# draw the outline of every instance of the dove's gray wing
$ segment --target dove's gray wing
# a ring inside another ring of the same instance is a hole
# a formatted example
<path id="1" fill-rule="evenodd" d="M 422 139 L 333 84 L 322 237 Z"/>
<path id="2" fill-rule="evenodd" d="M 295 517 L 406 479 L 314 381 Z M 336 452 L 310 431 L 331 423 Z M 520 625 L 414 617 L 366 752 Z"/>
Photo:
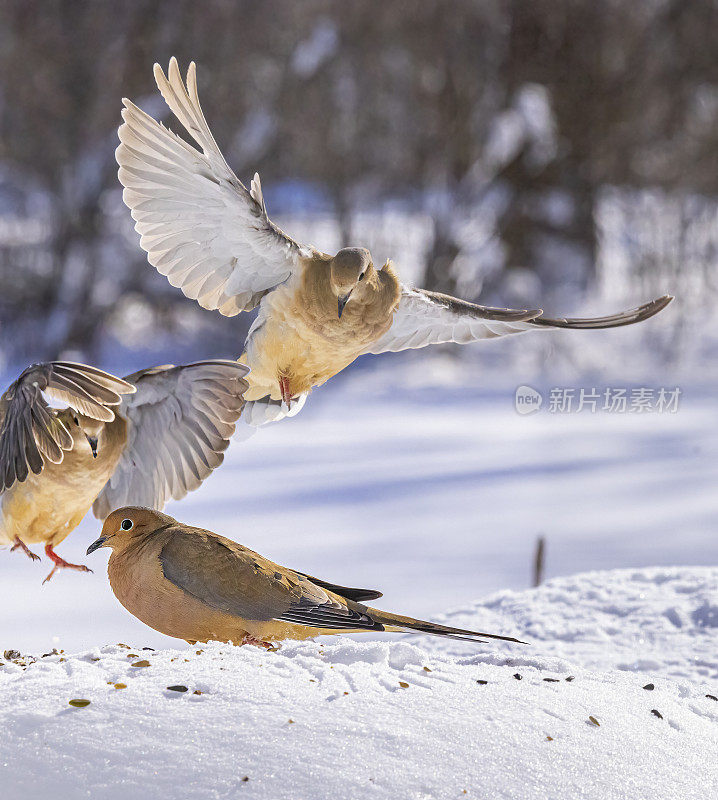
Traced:
<path id="1" fill-rule="evenodd" d="M 178 500 L 199 486 L 222 461 L 244 404 L 243 394 L 247 387 L 244 377 L 248 371 L 247 367 L 234 361 L 212 360 L 181 366 L 163 366 L 142 371 L 126 378 L 138 388 L 136 394 L 124 401 L 118 411 L 128 422 L 127 442 L 115 471 L 93 505 L 94 514 L 103 520 L 113 509 L 128 505 L 137 505 L 159 509 L 171 498 Z"/>
<path id="2" fill-rule="evenodd" d="M 254 178 L 248 191 L 227 164 L 210 131 L 199 103 L 194 62 L 189 66 L 186 88 L 174 57 L 170 62 L 167 78 L 157 63 L 154 72 L 160 92 L 175 116 L 201 148 L 201 152 L 184 141 L 126 99 L 122 114 L 124 122 L 118 132 L 121 143 L 116 152 L 124 202 L 131 210 L 142 248 L 147 252 L 149 262 L 175 286 L 206 309 L 216 309 L 228 317 L 254 308 L 264 294 L 288 278 L 297 267 L 300 256 L 310 252 L 285 234 L 268 219 L 258 174 Z"/>
<path id="3" fill-rule="evenodd" d="M 107 422 L 114 420 L 112 407 L 121 404 L 121 395 L 135 392 L 134 386 L 99 369 L 78 363 L 57 361 L 33 365 L 25 370 L 0 399 L 0 492 L 11 487 L 16 481 L 25 482 L 30 472 L 39 475 L 46 461 L 62 463 L 64 452 L 73 448 L 73 437 L 44 399 L 43 394 L 65 403 L 85 416 Z"/>
<path id="4" fill-rule="evenodd" d="M 420 348 L 433 344 L 453 342 L 463 344 L 475 341 L 500 337 L 543 327 L 580 329 L 616 327 L 642 321 L 657 313 L 671 301 L 671 296 L 664 296 L 633 310 L 605 317 L 581 319 L 559 319 L 543 318 L 541 310 L 518 310 L 493 308 L 475 304 L 446 295 L 419 289 L 403 287 L 399 304 L 395 312 L 391 329 L 363 352 L 377 354 L 390 351 Z"/>

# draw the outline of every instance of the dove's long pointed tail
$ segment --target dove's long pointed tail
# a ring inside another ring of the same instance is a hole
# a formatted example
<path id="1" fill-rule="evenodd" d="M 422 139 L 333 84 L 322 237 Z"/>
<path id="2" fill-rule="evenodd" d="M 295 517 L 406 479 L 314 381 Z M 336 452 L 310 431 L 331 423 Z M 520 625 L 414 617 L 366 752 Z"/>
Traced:
<path id="1" fill-rule="evenodd" d="M 512 637 L 446 626 L 431 622 L 381 611 L 374 608 L 368 608 L 369 615 L 377 622 L 383 625 L 385 630 L 393 632 L 407 632 L 427 634 L 480 643 L 487 639 L 491 639 L 522 644 L 527 643 Z"/>

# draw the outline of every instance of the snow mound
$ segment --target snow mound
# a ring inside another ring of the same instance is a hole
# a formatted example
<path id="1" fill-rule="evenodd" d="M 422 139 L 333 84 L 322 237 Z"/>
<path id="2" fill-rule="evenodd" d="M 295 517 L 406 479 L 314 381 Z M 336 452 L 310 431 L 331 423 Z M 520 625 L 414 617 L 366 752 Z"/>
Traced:
<path id="1" fill-rule="evenodd" d="M 459 627 L 476 626 L 481 630 L 506 630 L 521 639 L 532 642 L 532 649 L 570 660 L 590 669 L 612 669 L 718 682 L 718 568 L 650 568 L 652 569 L 600 571 L 552 580 L 536 590 L 526 592 L 502 591 L 470 607 L 447 614 L 442 621 Z"/>
<path id="2" fill-rule="evenodd" d="M 265 798 L 269 799 L 406 798 L 673 798 L 683 800 L 716 796 L 718 741 L 718 657 L 709 645 L 716 632 L 718 570 L 685 568 L 594 573 L 553 581 L 537 590 L 501 593 L 472 608 L 447 615 L 452 622 L 517 634 L 532 642 L 530 646 L 493 647 L 414 637 L 388 641 L 341 639 L 286 644 L 277 652 L 215 644 L 185 650 L 154 650 L 112 644 L 79 654 L 7 655 L 0 669 L 0 776 L 4 798 L 30 800 L 51 794 L 63 798 Z M 90 700 L 89 705 L 70 706 L 69 700 Z"/>

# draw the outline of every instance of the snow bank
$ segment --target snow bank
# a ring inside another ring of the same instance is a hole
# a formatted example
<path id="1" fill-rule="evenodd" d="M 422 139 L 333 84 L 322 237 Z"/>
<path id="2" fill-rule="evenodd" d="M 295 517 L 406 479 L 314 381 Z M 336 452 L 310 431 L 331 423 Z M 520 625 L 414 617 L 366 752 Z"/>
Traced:
<path id="1" fill-rule="evenodd" d="M 418 636 L 389 641 L 338 639 L 286 644 L 276 653 L 216 644 L 196 648 L 155 651 L 113 644 L 83 653 L 13 658 L 0 667 L 0 780 L 5 798 L 146 798 L 255 798 L 305 800 L 352 798 L 633 798 L 706 798 L 718 793 L 718 700 L 718 659 L 712 646 L 718 625 L 718 568 L 615 571 L 557 579 L 534 591 L 501 593 L 445 619 L 515 634 L 533 642 L 529 647 L 481 647 Z M 70 699 L 90 699 L 86 707 L 70 707 Z M 180 684 L 187 692 L 167 690 Z"/>
<path id="2" fill-rule="evenodd" d="M 718 568 L 653 568 L 585 573 L 577 577 L 555 579 L 535 590 L 527 592 L 501 592 L 471 607 L 445 615 L 443 619 L 453 626 L 475 625 L 481 630 L 513 630 L 518 637 L 533 642 L 533 648 L 578 663 L 587 668 L 644 672 L 648 678 L 654 673 L 697 681 L 712 681 L 718 690 L 718 675 Z"/>

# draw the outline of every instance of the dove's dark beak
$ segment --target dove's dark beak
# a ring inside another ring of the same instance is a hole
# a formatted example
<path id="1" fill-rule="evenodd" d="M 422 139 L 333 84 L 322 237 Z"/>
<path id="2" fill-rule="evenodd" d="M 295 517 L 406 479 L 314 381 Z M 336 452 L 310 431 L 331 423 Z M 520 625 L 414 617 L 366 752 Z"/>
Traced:
<path id="1" fill-rule="evenodd" d="M 351 295 L 351 291 L 345 295 L 338 298 L 338 317 L 341 318 L 344 309 Z"/>
<path id="2" fill-rule="evenodd" d="M 86 436 L 87 440 L 90 446 L 93 456 L 93 458 L 97 458 L 98 438 L 96 437 Z"/>
<path id="3" fill-rule="evenodd" d="M 97 539 L 87 548 L 86 555 L 89 555 L 98 549 L 104 546 L 106 542 L 108 537 L 101 536 Z"/>

